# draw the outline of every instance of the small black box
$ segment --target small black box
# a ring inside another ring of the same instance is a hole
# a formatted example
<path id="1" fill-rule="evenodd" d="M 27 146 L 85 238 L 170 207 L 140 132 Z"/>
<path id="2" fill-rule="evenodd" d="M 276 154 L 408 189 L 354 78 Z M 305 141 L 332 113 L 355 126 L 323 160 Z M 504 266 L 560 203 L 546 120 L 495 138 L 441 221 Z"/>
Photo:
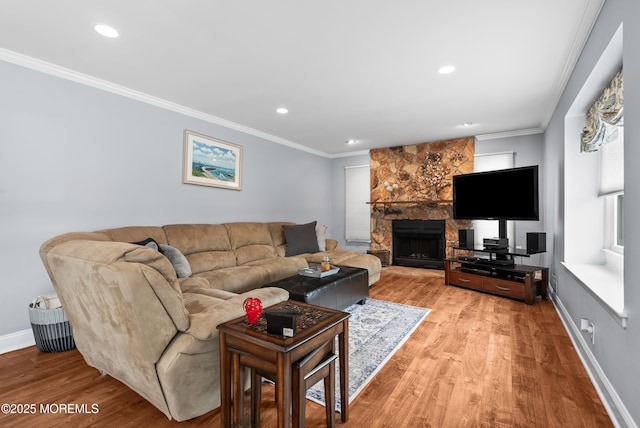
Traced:
<path id="1" fill-rule="evenodd" d="M 546 252 L 546 233 L 542 232 L 528 232 L 526 235 L 526 247 L 527 253 L 532 254 Z"/>
<path id="2" fill-rule="evenodd" d="M 300 313 L 293 311 L 265 311 L 264 313 L 267 323 L 267 333 L 285 336 L 288 337 L 293 337 L 296 333 L 296 317 Z"/>
<path id="3" fill-rule="evenodd" d="M 474 249 L 474 229 L 458 229 L 458 247 L 465 249 Z"/>

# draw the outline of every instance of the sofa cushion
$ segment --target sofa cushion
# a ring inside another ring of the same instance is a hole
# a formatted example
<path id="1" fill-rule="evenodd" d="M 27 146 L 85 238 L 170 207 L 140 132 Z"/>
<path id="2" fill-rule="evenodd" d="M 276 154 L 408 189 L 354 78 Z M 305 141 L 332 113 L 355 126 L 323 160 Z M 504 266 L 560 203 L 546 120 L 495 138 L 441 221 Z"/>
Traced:
<path id="1" fill-rule="evenodd" d="M 309 266 L 305 258 L 301 256 L 295 256 L 293 257 L 279 257 L 256 260 L 245 265 L 246 266 L 257 266 L 261 267 L 267 271 L 268 278 L 268 282 L 272 282 L 292 276 L 297 275 L 299 270 Z"/>
<path id="2" fill-rule="evenodd" d="M 209 283 L 205 278 L 192 276 L 187 278 L 178 278 L 179 286 L 183 293 L 188 290 L 192 288 L 200 288 L 202 287 L 209 288 Z"/>
<path id="3" fill-rule="evenodd" d="M 187 256 L 194 253 L 206 251 L 229 251 L 232 249 L 227 230 L 223 225 L 217 224 L 176 224 L 163 226 L 167 239 L 167 243 L 177 248 Z"/>
<path id="4" fill-rule="evenodd" d="M 237 295 L 228 299 L 220 299 L 215 297 L 207 296 L 195 293 L 185 293 L 184 299 L 190 318 L 190 328 L 185 332 L 196 338 L 202 340 L 209 340 L 218 336 L 217 327 L 220 324 L 242 316 L 245 314 L 243 307 L 244 300 L 250 297 L 259 298 L 263 305 L 263 309 L 288 299 L 289 294 L 286 290 L 275 287 L 266 287 L 252 290 L 248 292 Z"/>
<path id="5" fill-rule="evenodd" d="M 192 271 L 192 275 L 198 273 L 213 271 L 219 269 L 232 267 L 236 266 L 236 257 L 234 251 L 205 251 L 186 255 L 188 261 L 189 261 Z"/>
<path id="6" fill-rule="evenodd" d="M 238 265 L 243 265 L 252 261 L 277 256 L 276 250 L 274 246 L 269 228 L 266 223 L 246 222 L 239 222 L 237 223 L 228 223 L 224 225 L 227 227 L 232 248 L 235 252 L 236 256 L 236 261 Z"/>
<path id="7" fill-rule="evenodd" d="M 209 283 L 208 287 L 237 293 L 241 293 L 253 289 L 258 288 L 269 282 L 270 277 L 268 269 L 258 266 L 243 265 L 225 268 L 194 274 L 194 276 L 206 278 Z"/>
<path id="8" fill-rule="evenodd" d="M 177 248 L 184 254 L 191 268 L 192 274 L 200 273 L 227 267 L 236 266 L 236 257 L 232 249 L 227 230 L 223 225 L 217 224 L 175 224 L 163 226 L 167 238 L 168 244 Z"/>
<path id="9" fill-rule="evenodd" d="M 309 223 L 300 225 L 283 225 L 283 231 L 286 243 L 286 256 L 291 256 L 308 253 L 314 253 L 319 251 L 317 234 L 316 233 L 316 226 L 317 222 L 315 221 Z"/>
<path id="10" fill-rule="evenodd" d="M 267 259 L 272 258 L 277 256 L 276 252 L 274 247 L 267 245 L 256 244 L 252 245 L 249 245 L 236 249 L 236 260 L 238 265 L 244 265 L 253 261 Z"/>
<path id="11" fill-rule="evenodd" d="M 339 266 L 363 268 L 368 269 L 369 279 L 369 285 L 373 284 L 379 280 L 382 268 L 380 258 L 367 254 L 356 253 L 352 251 L 336 248 L 331 251 L 320 252 L 311 254 L 306 254 L 299 257 L 304 257 L 310 264 L 321 263 L 324 256 L 328 256 L 332 265 L 333 264 Z M 332 239 L 327 242 L 331 243 Z"/>

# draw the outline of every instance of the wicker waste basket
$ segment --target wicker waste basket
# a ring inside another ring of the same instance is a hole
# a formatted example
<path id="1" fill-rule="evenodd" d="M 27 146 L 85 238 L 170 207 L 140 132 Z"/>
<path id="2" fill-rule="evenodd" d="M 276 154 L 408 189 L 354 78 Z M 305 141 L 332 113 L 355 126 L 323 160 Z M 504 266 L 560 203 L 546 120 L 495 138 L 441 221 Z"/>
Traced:
<path id="1" fill-rule="evenodd" d="M 62 307 L 49 308 L 41 304 L 42 299 L 37 298 L 33 303 L 29 304 L 29 316 L 37 348 L 43 352 L 60 352 L 70 350 L 75 348 L 72 330 L 66 315 Z"/>

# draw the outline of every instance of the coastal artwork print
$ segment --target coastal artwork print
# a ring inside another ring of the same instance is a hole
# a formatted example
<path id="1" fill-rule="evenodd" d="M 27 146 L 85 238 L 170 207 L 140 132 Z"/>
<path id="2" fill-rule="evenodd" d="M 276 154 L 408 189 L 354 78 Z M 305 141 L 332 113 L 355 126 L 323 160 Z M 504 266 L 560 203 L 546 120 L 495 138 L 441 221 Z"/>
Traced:
<path id="1" fill-rule="evenodd" d="M 184 153 L 183 182 L 185 183 L 241 190 L 241 179 L 242 147 L 240 146 L 190 131 L 185 129 L 184 138 Z"/>

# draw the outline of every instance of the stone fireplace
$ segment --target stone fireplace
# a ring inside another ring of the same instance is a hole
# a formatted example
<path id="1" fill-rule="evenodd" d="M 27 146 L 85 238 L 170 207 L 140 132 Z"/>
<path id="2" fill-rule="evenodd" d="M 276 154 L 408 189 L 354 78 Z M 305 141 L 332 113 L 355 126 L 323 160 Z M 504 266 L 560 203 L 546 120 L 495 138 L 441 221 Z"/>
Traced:
<path id="1" fill-rule="evenodd" d="M 397 251 L 405 252 L 405 248 L 394 248 L 393 227 L 394 220 L 432 220 L 444 225 L 444 236 L 441 244 L 430 243 L 445 252 L 443 257 L 453 257 L 451 247 L 457 245 L 458 229 L 468 229 L 473 226 L 469 220 L 453 220 L 452 215 L 452 176 L 473 172 L 474 137 L 460 139 L 372 150 L 370 155 L 371 185 L 371 252 L 389 252 L 392 264 L 404 263 L 413 263 L 404 254 L 397 255 Z M 442 269 L 442 262 L 417 260 L 411 266 L 435 268 Z M 403 245 L 414 246 L 423 244 L 411 240 Z"/>

